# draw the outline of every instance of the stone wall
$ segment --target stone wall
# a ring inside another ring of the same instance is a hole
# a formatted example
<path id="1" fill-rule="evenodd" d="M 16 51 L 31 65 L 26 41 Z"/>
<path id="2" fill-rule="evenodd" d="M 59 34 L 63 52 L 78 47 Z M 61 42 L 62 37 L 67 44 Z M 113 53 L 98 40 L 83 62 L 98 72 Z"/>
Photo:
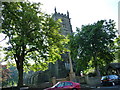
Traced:
<path id="1" fill-rule="evenodd" d="M 86 76 L 85 78 L 86 84 L 91 85 L 99 85 L 101 82 L 101 77 L 96 77 L 98 76 L 94 77 L 90 77 Z"/>
<path id="2" fill-rule="evenodd" d="M 97 77 L 96 75 L 96 77 L 92 77 L 84 76 L 85 77 L 76 76 L 76 81 L 75 82 L 82 84 L 87 84 L 92 86 L 93 85 L 94 86 L 102 84 L 101 83 L 101 77 Z M 52 81 L 53 85 L 60 81 L 69 81 L 69 77 L 57 79 L 54 77 L 53 76 Z"/>
<path id="3" fill-rule="evenodd" d="M 86 83 L 85 78 L 85 77 L 76 76 L 76 82 L 80 83 L 81 84 L 85 84 Z"/>

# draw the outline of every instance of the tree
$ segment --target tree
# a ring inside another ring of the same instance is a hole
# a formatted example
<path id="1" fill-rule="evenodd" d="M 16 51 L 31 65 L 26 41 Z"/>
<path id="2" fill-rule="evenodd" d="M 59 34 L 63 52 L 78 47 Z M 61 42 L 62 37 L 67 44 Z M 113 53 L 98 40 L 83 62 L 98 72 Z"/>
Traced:
<path id="1" fill-rule="evenodd" d="M 70 46 L 68 47 L 71 47 L 72 51 L 76 51 L 76 53 L 73 52 L 72 56 L 73 54 L 76 60 L 77 58 L 77 63 L 79 64 L 78 67 L 82 69 L 83 70 L 84 70 L 91 67 L 95 67 L 95 71 L 98 76 L 100 76 L 100 71 L 99 73 L 100 66 L 105 65 L 109 63 L 114 60 L 114 55 L 113 53 L 114 51 L 112 47 L 114 46 L 114 38 L 116 37 L 115 32 L 116 34 L 115 24 L 113 20 L 109 20 L 108 22 L 105 20 L 101 20 L 96 23 L 88 25 L 83 25 L 81 29 L 81 31 L 78 27 L 77 29 L 77 33 L 73 35 L 73 37 L 69 43 Z"/>
<path id="2" fill-rule="evenodd" d="M 116 47 L 115 45 L 116 53 L 115 51 L 116 58 L 116 60 L 117 58 L 119 63 L 120 61 L 120 36 L 118 36 L 118 37 L 115 41 Z"/>
<path id="3" fill-rule="evenodd" d="M 6 35 L 6 39 L 7 37 L 9 39 L 7 43 L 9 46 L 3 50 L 6 50 L 6 60 L 15 60 L 16 65 L 18 72 L 19 77 L 18 81 L 18 85 L 19 87 L 23 85 L 23 71 L 26 70 L 32 69 L 33 70 L 45 70 L 47 67 L 48 63 L 53 62 L 54 62 L 62 57 L 59 55 L 66 50 L 64 47 L 65 42 L 67 42 L 67 40 L 65 37 L 65 36 L 59 34 L 60 26 L 60 20 L 56 21 L 53 20 L 51 16 L 46 14 L 41 11 L 40 6 L 42 4 L 38 3 L 23 2 L 19 2 L 13 3 L 15 2 L 6 3 L 8 2 L 3 2 L 3 9 L 2 13 L 3 17 L 2 33 Z"/>
<path id="4" fill-rule="evenodd" d="M 11 77 L 11 71 L 8 67 L 7 69 L 7 65 L 2 65 L 2 77 L 0 77 L 2 81 L 1 80 L 2 84 L 2 88 L 3 87 L 8 85 L 8 81 Z"/>

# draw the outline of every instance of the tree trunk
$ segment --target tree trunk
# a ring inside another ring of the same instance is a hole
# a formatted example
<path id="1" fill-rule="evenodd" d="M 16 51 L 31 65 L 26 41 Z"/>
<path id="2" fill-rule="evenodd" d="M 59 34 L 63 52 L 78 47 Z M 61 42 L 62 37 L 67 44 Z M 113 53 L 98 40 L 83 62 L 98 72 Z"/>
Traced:
<path id="1" fill-rule="evenodd" d="M 18 87 L 24 86 L 23 85 L 23 65 L 20 65 L 20 67 L 18 71 L 19 78 L 18 81 Z"/>
<path id="2" fill-rule="evenodd" d="M 95 55 L 93 57 L 94 59 L 95 71 L 98 77 L 99 76 L 100 78 L 101 74 L 100 76 L 99 66 L 97 60 L 97 56 L 95 52 Z"/>
<path id="3" fill-rule="evenodd" d="M 18 74 L 19 78 L 18 79 L 18 87 L 24 86 L 23 85 L 23 62 L 25 59 L 24 60 L 25 54 L 25 48 L 24 43 L 22 47 L 22 51 L 21 55 L 18 55 L 18 63 L 17 61 Z"/>
<path id="4" fill-rule="evenodd" d="M 101 77 L 99 76 L 101 76 L 98 64 L 96 67 L 96 72 L 97 76 Z"/>
<path id="5" fill-rule="evenodd" d="M 19 64 L 17 64 L 18 74 L 18 87 L 24 86 L 23 85 L 23 61 L 20 57 L 19 62 Z"/>

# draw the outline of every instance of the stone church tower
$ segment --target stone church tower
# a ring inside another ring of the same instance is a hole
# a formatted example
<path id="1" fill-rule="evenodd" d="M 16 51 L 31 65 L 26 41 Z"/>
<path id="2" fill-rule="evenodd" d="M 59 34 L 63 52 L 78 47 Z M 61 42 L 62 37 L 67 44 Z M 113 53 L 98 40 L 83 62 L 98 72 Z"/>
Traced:
<path id="1" fill-rule="evenodd" d="M 61 55 L 64 61 L 59 60 L 55 62 L 57 63 L 53 64 L 51 63 L 49 66 L 50 75 L 51 77 L 62 78 L 68 76 L 68 75 L 70 71 L 69 59 L 68 54 L 65 54 Z M 56 7 L 55 10 L 55 11 L 53 15 L 53 19 L 56 20 L 61 19 L 62 20 L 61 25 L 61 31 L 60 32 L 61 34 L 67 36 L 65 35 L 72 34 L 73 33 L 72 28 L 72 27 L 69 16 L 69 12 L 67 10 L 67 14 L 59 13 L 56 11 Z"/>
<path id="2" fill-rule="evenodd" d="M 67 35 L 72 33 L 73 31 L 72 32 L 72 27 L 69 16 L 69 12 L 67 10 L 67 15 L 62 13 L 58 13 L 56 10 L 56 7 L 55 9 L 55 13 L 53 15 L 53 19 L 56 20 L 61 19 L 62 21 L 61 25 L 62 23 L 61 31 L 62 29 L 61 34 L 63 35 Z"/>
<path id="3" fill-rule="evenodd" d="M 44 71 L 40 71 L 36 72 L 26 79 L 27 83 L 26 81 L 26 84 L 34 84 L 38 83 L 36 84 L 40 83 L 39 84 L 50 81 L 52 77 L 60 78 L 64 78 L 68 76 L 70 72 L 70 67 L 68 54 L 67 53 L 62 55 L 61 55 L 63 59 L 63 61 L 59 60 L 57 60 L 55 64 L 50 63 L 48 69 L 49 70 Z M 67 14 L 59 13 L 56 11 L 56 7 L 55 9 L 55 13 L 53 15 L 53 19 L 56 20 L 60 19 L 62 20 L 61 27 L 62 25 L 61 30 L 61 34 L 67 36 L 65 35 L 72 34 L 72 27 L 69 16 L 69 12 L 67 10 Z"/>

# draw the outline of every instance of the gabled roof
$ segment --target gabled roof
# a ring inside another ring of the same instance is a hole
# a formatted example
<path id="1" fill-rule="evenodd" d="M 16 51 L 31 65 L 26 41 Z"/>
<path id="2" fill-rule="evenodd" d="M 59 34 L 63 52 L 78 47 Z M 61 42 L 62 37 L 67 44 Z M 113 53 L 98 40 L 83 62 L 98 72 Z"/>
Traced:
<path id="1" fill-rule="evenodd" d="M 112 67 L 114 69 L 120 69 L 120 63 L 110 63 L 109 67 Z"/>

